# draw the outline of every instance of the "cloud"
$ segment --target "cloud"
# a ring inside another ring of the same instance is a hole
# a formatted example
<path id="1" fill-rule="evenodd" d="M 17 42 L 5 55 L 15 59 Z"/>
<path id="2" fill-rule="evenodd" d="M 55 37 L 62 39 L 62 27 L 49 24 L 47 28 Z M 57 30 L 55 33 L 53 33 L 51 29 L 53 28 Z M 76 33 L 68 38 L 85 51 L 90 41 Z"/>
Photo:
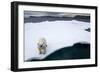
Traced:
<path id="1" fill-rule="evenodd" d="M 24 11 L 24 17 L 37 16 L 35 17 L 42 16 L 52 16 L 65 17 L 73 17 L 77 15 L 88 16 L 90 16 L 90 14 L 82 13 L 69 13 L 65 12 L 67 13 L 63 12 L 46 12 L 40 11 L 42 12 L 36 11 Z"/>

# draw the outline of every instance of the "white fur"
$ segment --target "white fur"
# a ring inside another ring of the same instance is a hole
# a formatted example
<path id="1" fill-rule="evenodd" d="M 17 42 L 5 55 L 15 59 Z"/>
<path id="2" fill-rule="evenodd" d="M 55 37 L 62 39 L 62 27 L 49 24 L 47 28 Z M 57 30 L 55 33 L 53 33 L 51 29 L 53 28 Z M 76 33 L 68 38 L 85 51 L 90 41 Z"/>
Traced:
<path id="1" fill-rule="evenodd" d="M 46 51 L 47 43 L 45 38 L 40 38 L 37 44 L 38 50 L 39 50 L 39 54 L 46 54 Z"/>

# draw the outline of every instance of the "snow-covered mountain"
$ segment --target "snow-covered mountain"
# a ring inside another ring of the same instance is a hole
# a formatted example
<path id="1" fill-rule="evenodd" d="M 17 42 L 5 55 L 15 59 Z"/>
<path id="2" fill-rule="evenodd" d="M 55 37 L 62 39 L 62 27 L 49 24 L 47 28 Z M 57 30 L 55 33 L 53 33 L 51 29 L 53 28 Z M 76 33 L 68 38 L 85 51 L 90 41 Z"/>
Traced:
<path id="1" fill-rule="evenodd" d="M 31 58 L 34 59 L 43 59 L 52 53 L 61 48 L 71 46 L 75 44 L 76 43 L 80 43 L 78 42 L 85 43 L 90 43 L 90 32 L 89 32 L 85 30 L 90 28 L 90 23 L 86 22 L 76 21 L 77 20 L 72 20 L 70 21 L 46 21 L 38 23 L 25 23 L 25 61 L 31 59 Z M 47 40 L 47 45 L 48 45 L 47 49 L 47 53 L 44 55 L 40 55 L 37 48 L 37 43 L 39 38 L 40 38 L 43 37 Z"/>

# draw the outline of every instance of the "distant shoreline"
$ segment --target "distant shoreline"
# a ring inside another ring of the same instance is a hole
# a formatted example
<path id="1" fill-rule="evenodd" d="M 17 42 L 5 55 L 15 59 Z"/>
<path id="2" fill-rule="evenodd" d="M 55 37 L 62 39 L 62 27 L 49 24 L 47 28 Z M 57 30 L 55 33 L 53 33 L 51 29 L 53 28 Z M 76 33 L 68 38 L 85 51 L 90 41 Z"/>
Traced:
<path id="1" fill-rule="evenodd" d="M 82 16 L 78 15 L 74 17 L 66 17 L 62 16 L 64 17 L 51 16 L 41 16 L 35 17 L 37 16 L 32 16 L 25 18 L 24 16 L 24 23 L 28 23 L 31 22 L 35 23 L 47 21 L 62 21 L 60 20 L 69 21 L 74 20 L 86 22 L 90 22 L 90 16 Z"/>

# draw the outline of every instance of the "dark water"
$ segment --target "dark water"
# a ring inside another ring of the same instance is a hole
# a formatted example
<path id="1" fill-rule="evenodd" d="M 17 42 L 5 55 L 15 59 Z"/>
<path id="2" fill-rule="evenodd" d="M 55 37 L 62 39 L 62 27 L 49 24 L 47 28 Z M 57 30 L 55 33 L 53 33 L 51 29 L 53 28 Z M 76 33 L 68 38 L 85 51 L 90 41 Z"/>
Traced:
<path id="1" fill-rule="evenodd" d="M 90 32 L 90 28 L 86 29 L 84 30 Z"/>
<path id="2" fill-rule="evenodd" d="M 66 47 L 59 50 L 53 53 L 44 59 L 45 60 L 59 60 L 72 59 L 85 59 L 90 58 L 90 45 L 88 44 L 82 44 L 78 43 L 73 46 L 71 47 Z"/>
<path id="3" fill-rule="evenodd" d="M 61 20 L 66 21 L 70 21 L 68 20 L 72 21 L 70 20 L 76 20 L 86 22 L 90 22 L 90 16 L 80 16 L 78 15 L 74 17 L 64 17 L 50 16 L 41 16 L 37 17 L 35 16 L 31 16 L 27 18 L 24 18 L 24 23 L 32 22 L 35 23 L 46 21 L 63 21 Z"/>
<path id="4" fill-rule="evenodd" d="M 74 44 L 73 46 L 61 48 L 61 49 L 56 51 L 45 58 L 45 59 L 41 60 L 33 59 L 27 61 L 44 61 L 57 60 L 68 60 L 81 59 L 89 59 L 90 57 L 90 44 L 86 44 L 76 43 L 78 44 Z"/>

